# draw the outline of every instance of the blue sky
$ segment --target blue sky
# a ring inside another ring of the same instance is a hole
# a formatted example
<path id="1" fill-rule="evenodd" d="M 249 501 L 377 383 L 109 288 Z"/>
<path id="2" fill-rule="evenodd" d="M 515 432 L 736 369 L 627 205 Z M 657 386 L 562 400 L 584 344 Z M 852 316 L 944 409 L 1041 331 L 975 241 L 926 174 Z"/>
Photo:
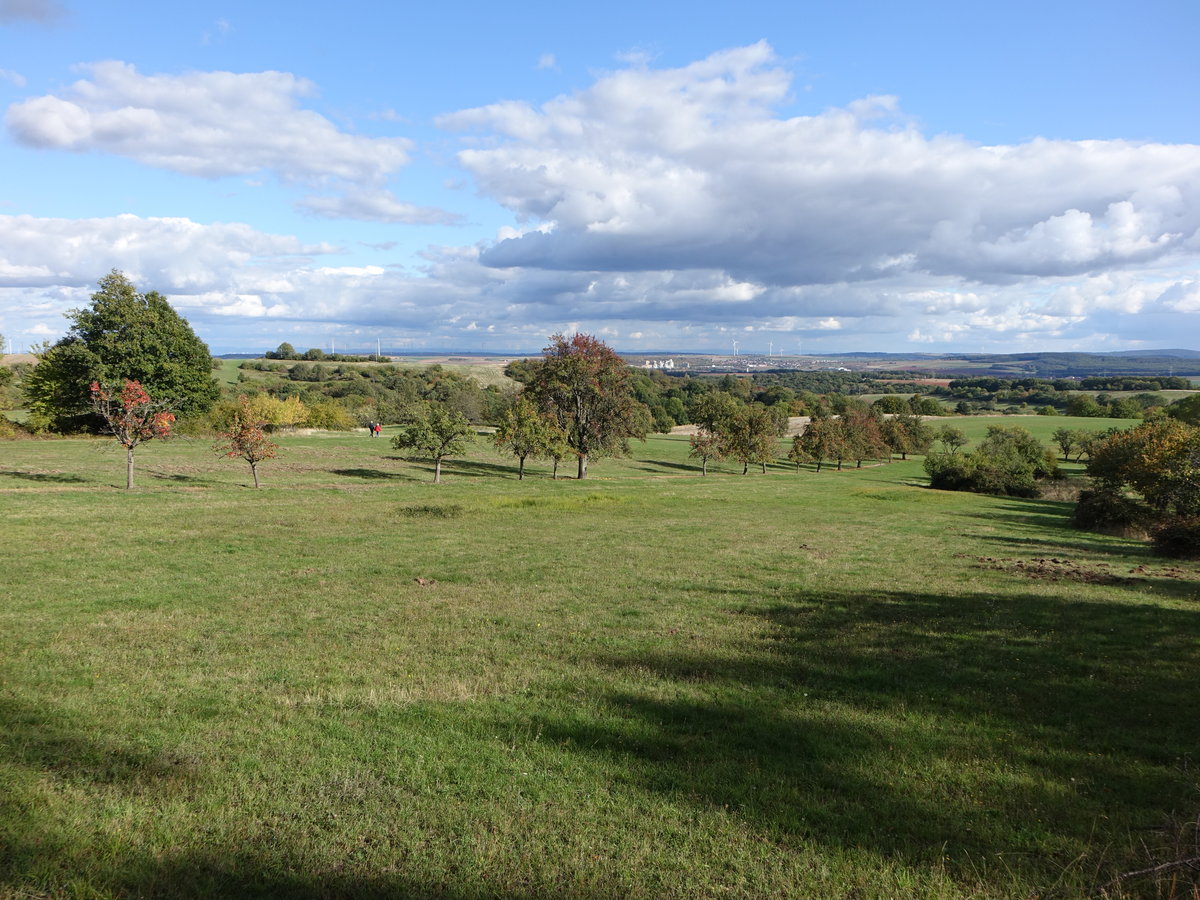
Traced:
<path id="1" fill-rule="evenodd" d="M 277 345 L 514 351 L 538 349 L 552 331 L 595 332 L 620 349 L 729 350 L 736 339 L 743 352 L 1106 350 L 1200 345 L 1200 166 L 1196 3 L 785 3 L 741 2 L 710 10 L 693 3 L 520 4 L 394 5 L 88 3 L 72 0 L 0 0 L 0 331 L 18 348 L 63 334 L 65 310 L 85 303 L 98 278 L 113 267 L 168 295 L 215 352 L 260 351 Z"/>

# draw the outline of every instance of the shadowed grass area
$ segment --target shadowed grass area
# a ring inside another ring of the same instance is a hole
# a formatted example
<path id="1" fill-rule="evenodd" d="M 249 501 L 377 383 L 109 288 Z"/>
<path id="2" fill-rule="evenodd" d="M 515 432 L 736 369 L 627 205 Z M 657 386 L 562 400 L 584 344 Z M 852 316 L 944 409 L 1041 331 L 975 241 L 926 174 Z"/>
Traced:
<path id="1" fill-rule="evenodd" d="M 922 486 L 920 460 L 853 471 L 689 474 L 686 438 L 652 438 L 627 460 L 601 460 L 588 481 L 551 480 L 543 463 L 519 483 L 512 462 L 484 448 L 446 466 L 446 484 L 362 435 L 283 436 L 281 457 L 263 465 L 264 489 L 247 491 L 247 467 L 216 459 L 201 442 L 153 446 L 139 456 L 139 490 L 123 492 L 120 461 L 82 441 L 13 442 L 0 482 L 6 529 L 5 600 L 0 606 L 0 894 L 69 896 L 820 897 L 1076 897 L 1143 863 L 1145 830 L 1200 807 L 1193 761 L 1200 728 L 1190 711 L 1200 662 L 1199 569 L 1159 562 L 1136 541 L 1070 530 L 1064 503 L 936 492 Z M 41 472 L 78 481 L 21 478 Z"/>

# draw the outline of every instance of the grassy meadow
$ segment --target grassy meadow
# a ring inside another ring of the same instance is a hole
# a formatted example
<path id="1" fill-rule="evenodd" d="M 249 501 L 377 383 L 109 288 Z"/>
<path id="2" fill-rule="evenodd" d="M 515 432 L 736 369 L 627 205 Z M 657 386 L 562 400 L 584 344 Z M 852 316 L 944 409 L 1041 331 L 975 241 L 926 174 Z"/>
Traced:
<path id="1" fill-rule="evenodd" d="M 445 483 L 364 433 L 283 436 L 256 492 L 244 463 L 216 458 L 204 440 L 150 444 L 138 451 L 138 489 L 124 492 L 124 456 L 93 440 L 28 440 L 0 444 L 0 505 L 5 531 L 0 631 L 0 897 L 254 896 L 1011 898 L 1087 896 L 1125 872 L 1184 854 L 1174 845 L 1200 810 L 1196 686 L 1200 668 L 1200 566 L 1153 559 L 1140 541 L 1071 530 L 1068 503 L 936 492 L 926 488 L 920 459 L 841 472 L 774 466 L 766 476 L 719 463 L 702 479 L 681 436 L 655 436 L 622 460 L 596 460 L 588 481 L 552 480 L 540 462 L 519 482 L 514 463 L 486 446 L 444 465 Z M 1120 889 L 1133 896 L 1193 896 L 1177 883 L 1133 878 Z M 1035 428 L 1108 427 L 1106 419 L 990 419 Z M 979 438 L 989 419 L 952 419 Z"/>

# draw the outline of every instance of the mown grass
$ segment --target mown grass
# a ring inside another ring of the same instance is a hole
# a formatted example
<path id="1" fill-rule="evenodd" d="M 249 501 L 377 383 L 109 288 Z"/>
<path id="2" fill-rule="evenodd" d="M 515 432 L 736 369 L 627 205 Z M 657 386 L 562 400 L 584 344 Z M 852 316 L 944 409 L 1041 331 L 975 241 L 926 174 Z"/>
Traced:
<path id="1" fill-rule="evenodd" d="M 521 482 L 509 461 L 485 449 L 445 465 L 445 484 L 366 434 L 289 436 L 255 492 L 247 468 L 215 457 L 203 442 L 150 445 L 139 456 L 139 490 L 123 492 L 123 458 L 78 440 L 12 442 L 2 447 L 0 505 L 5 521 L 4 601 L 0 602 L 0 894 L 77 896 L 984 897 L 1079 896 L 1148 860 L 1147 830 L 1200 807 L 1194 765 L 1200 722 L 1192 712 L 1200 657 L 1200 572 L 1155 561 L 1138 542 L 1069 530 L 1064 503 L 934 492 L 923 486 L 920 460 L 836 473 L 778 467 L 742 478 L 731 464 L 702 479 L 687 457 L 687 438 L 652 438 L 628 459 L 599 461 L 587 482 L 552 481 L 540 464 Z M 1049 557 L 1071 565 L 1048 575 L 1033 563 Z"/>

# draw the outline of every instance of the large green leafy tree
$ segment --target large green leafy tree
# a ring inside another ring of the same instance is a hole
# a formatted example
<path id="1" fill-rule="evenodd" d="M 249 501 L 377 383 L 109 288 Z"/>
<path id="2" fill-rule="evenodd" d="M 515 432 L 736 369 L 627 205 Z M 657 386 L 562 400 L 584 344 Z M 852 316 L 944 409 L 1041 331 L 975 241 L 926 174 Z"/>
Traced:
<path id="1" fill-rule="evenodd" d="M 566 435 L 568 446 L 578 458 L 577 478 L 586 478 L 589 457 L 626 452 L 629 437 L 644 438 L 651 424 L 651 417 L 646 407 L 634 398 L 630 384 L 631 372 L 623 360 L 604 342 L 592 336 L 578 333 L 569 337 L 559 334 L 553 335 L 549 346 L 544 349 L 542 359 L 528 370 L 525 395 L 557 421 Z"/>
<path id="2" fill-rule="evenodd" d="M 88 307 L 67 312 L 71 325 L 67 335 L 47 350 L 28 376 L 25 389 L 33 422 L 40 427 L 63 432 L 93 429 L 100 424 L 90 406 L 89 385 L 93 382 L 137 381 L 154 397 L 169 401 L 180 416 L 194 415 L 211 409 L 219 394 L 208 347 L 200 340 L 185 319 L 176 312 L 164 296 L 155 291 L 140 293 L 126 276 L 115 269 L 101 279 Z"/>

